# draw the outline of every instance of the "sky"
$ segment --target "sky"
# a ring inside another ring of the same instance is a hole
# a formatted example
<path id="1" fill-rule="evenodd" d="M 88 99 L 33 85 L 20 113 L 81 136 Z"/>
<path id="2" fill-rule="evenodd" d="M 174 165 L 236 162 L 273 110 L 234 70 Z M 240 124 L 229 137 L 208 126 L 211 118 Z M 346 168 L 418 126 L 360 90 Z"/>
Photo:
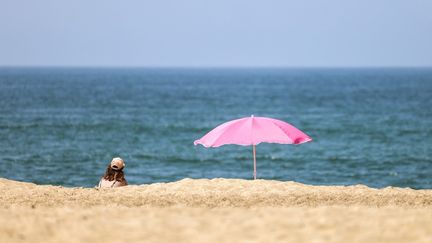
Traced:
<path id="1" fill-rule="evenodd" d="M 367 67 L 432 66 L 432 0 L 314 0 L 219 0 L 215 1 L 195 0 L 159 0 L 155 1 L 141 0 L 42 0 L 34 1 L 12 0 L 0 0 L 0 66 L 57 66 L 182 67 Z"/>

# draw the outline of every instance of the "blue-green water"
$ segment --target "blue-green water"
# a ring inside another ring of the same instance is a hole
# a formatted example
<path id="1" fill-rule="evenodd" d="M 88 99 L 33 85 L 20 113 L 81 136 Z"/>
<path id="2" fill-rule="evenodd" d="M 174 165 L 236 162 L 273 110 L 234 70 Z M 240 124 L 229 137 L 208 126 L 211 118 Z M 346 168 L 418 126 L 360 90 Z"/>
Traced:
<path id="1" fill-rule="evenodd" d="M 229 120 L 251 115 L 271 117 L 284 120 L 304 131 L 313 138 L 314 142 L 298 145 L 260 144 L 257 148 L 258 177 L 265 179 L 292 180 L 309 184 L 343 185 L 364 184 L 375 187 L 396 186 L 419 188 L 432 188 L 432 69 L 144 69 L 0 68 L 0 177 L 45 184 L 72 186 L 95 186 L 111 157 L 120 156 L 127 162 L 126 177 L 131 184 L 137 184 L 178 180 L 184 178 L 252 178 L 252 148 L 232 145 L 208 149 L 193 145 L 193 141 L 221 123 Z"/>

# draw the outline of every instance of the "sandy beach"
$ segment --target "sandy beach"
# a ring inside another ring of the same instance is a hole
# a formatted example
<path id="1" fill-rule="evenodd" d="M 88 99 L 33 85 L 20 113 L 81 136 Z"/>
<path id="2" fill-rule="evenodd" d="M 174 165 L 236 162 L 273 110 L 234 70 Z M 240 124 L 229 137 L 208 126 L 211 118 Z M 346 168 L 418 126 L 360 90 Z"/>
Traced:
<path id="1" fill-rule="evenodd" d="M 233 179 L 187 179 L 170 183 L 159 183 L 111 189 L 79 188 L 67 188 L 59 186 L 39 185 L 0 179 L 0 200 L 2 207 L 0 211 L 0 242 L 184 242 L 432 242 L 432 190 L 418 190 L 390 187 L 376 190 L 362 185 L 350 186 L 311 186 L 298 183 L 261 180 L 256 181 Z"/>

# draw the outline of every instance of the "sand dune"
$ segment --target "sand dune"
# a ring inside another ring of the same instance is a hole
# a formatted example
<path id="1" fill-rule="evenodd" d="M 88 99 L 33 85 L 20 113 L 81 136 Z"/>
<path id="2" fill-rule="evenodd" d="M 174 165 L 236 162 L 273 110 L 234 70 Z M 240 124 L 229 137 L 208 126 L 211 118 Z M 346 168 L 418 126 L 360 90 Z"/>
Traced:
<path id="1" fill-rule="evenodd" d="M 157 183 L 148 185 L 132 186 L 113 189 L 79 188 L 67 188 L 59 186 L 40 186 L 33 184 L 0 179 L 0 187 L 3 192 L 0 196 L 0 201 L 9 204 L 27 206 L 76 206 L 119 205 L 128 207 L 149 206 L 163 207 L 176 205 L 198 207 L 224 207 L 303 206 L 309 207 L 342 205 L 349 206 L 370 206 L 374 207 L 391 206 L 404 206 L 408 207 L 425 206 L 432 206 L 432 190 L 415 190 L 407 188 L 398 188 L 390 187 L 382 189 L 374 189 L 362 185 L 350 186 L 310 186 L 299 183 L 262 180 L 218 179 L 184 179 L 180 181 L 169 183 Z"/>
<path id="2" fill-rule="evenodd" d="M 311 186 L 298 183 L 261 180 L 254 181 L 231 179 L 186 179 L 171 183 L 160 183 L 112 189 L 78 188 L 68 188 L 57 186 L 45 186 L 0 179 L 0 201 L 3 206 L 0 210 L 0 242 L 198 242 L 432 242 L 432 190 L 415 190 L 407 188 L 393 188 L 375 189 L 360 185 L 354 186 Z"/>

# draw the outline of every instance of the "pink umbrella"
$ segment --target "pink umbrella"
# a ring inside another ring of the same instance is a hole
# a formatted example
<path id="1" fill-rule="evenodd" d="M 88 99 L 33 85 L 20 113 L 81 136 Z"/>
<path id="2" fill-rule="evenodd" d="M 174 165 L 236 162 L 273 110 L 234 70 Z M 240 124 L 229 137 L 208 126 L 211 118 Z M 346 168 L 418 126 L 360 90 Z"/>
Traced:
<path id="1" fill-rule="evenodd" d="M 251 117 L 241 118 L 224 123 L 212 130 L 200 139 L 194 141 L 194 145 L 201 144 L 206 147 L 218 147 L 227 144 L 235 144 L 245 146 L 253 145 L 254 169 L 254 179 L 256 179 L 256 146 L 262 142 L 270 143 L 289 144 L 299 144 L 312 141 L 310 137 L 295 127 L 283 121 L 265 117 L 255 117 L 252 115 Z"/>

